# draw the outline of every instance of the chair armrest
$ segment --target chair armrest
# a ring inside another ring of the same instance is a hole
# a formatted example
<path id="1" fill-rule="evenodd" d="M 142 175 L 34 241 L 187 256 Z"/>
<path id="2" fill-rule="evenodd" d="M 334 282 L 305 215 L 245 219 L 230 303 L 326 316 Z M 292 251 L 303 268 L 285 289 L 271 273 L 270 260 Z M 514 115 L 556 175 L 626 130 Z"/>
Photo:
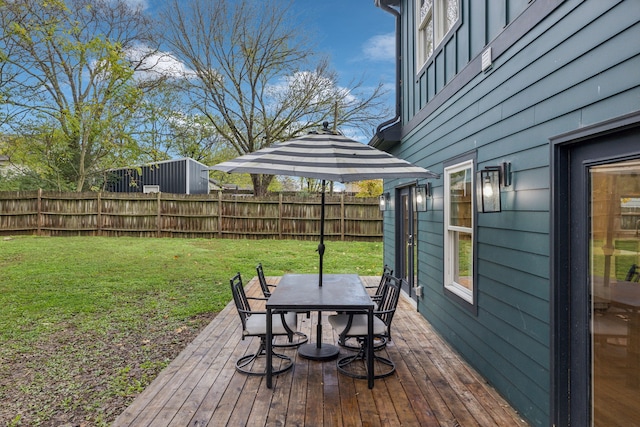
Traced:
<path id="1" fill-rule="evenodd" d="M 374 315 L 381 315 L 395 312 L 396 309 L 394 308 L 392 309 L 378 311 L 374 311 Z"/>

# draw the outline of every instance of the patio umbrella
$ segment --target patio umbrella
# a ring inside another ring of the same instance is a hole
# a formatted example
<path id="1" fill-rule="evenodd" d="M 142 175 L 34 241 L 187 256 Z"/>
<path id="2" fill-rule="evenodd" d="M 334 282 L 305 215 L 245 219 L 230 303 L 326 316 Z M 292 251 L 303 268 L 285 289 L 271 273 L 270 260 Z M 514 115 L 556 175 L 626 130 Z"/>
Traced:
<path id="1" fill-rule="evenodd" d="M 323 122 L 323 129 L 292 140 L 274 144 L 268 147 L 210 167 L 210 169 L 233 173 L 246 173 L 280 175 L 322 179 L 320 231 L 320 242 L 317 250 L 319 254 L 319 286 L 322 286 L 324 243 L 325 201 L 326 180 L 344 183 L 369 179 L 400 178 L 435 178 L 439 175 L 372 147 L 349 138 L 328 129 L 328 122 Z M 326 360 L 334 358 L 340 351 L 333 345 L 321 345 L 322 327 L 320 320 L 317 326 L 317 345 L 305 344 L 299 348 L 299 355 L 314 360 Z"/>
<path id="2" fill-rule="evenodd" d="M 372 179 L 423 178 L 437 178 L 439 175 L 395 157 L 390 154 L 349 138 L 328 128 L 328 122 L 323 122 L 323 129 L 285 142 L 277 143 L 265 148 L 210 167 L 210 169 L 233 173 L 245 173 L 304 177 L 322 180 L 320 231 L 320 242 L 317 250 L 319 254 L 319 286 L 322 286 L 324 243 L 324 221 L 326 181 L 349 182 Z"/>

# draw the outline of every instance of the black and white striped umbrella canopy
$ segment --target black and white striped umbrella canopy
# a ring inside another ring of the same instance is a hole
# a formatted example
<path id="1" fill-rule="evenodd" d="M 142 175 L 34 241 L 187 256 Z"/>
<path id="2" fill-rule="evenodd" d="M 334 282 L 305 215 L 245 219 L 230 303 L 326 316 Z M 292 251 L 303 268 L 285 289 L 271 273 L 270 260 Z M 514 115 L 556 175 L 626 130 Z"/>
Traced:
<path id="1" fill-rule="evenodd" d="M 437 178 L 439 175 L 382 151 L 329 130 L 327 121 L 323 130 L 284 142 L 274 144 L 268 147 L 210 167 L 209 169 L 233 173 L 241 173 L 294 176 L 318 179 L 322 180 L 321 202 L 320 241 L 318 248 L 320 262 L 319 269 L 319 286 L 322 286 L 324 237 L 325 181 L 348 182 L 372 179 L 423 178 Z"/>
<path id="2" fill-rule="evenodd" d="M 210 167 L 210 169 L 233 173 L 243 173 L 294 176 L 318 179 L 343 183 L 371 179 L 414 178 L 434 178 L 439 176 L 421 167 L 415 166 L 405 160 L 397 158 L 383 151 L 330 131 L 326 129 L 287 141 L 274 144 L 268 147 Z"/>

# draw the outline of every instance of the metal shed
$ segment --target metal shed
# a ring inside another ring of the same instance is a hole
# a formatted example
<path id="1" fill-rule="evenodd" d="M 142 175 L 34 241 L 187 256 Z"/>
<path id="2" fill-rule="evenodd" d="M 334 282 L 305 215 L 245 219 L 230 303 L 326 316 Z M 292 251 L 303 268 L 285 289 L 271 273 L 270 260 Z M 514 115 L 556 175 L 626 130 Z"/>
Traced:
<path id="1" fill-rule="evenodd" d="M 150 193 L 157 192 L 181 194 L 209 194 L 209 188 L 208 178 L 209 178 L 208 166 L 190 158 L 177 159 L 152 163 L 144 165 L 110 170 L 107 174 L 105 187 L 107 191 L 118 192 L 141 192 Z"/>

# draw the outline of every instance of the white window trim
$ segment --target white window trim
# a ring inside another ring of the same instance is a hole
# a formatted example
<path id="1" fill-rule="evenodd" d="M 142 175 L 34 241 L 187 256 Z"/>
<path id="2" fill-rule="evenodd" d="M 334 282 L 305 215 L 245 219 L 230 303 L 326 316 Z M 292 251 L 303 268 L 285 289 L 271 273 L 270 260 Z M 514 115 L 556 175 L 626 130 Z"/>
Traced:
<path id="1" fill-rule="evenodd" d="M 472 289 L 469 289 L 454 280 L 455 274 L 457 254 L 456 247 L 450 236 L 450 232 L 460 231 L 471 234 L 472 248 L 471 260 L 474 260 L 473 247 L 473 243 L 475 238 L 474 229 L 474 215 L 471 216 L 471 228 L 450 225 L 450 174 L 470 168 L 471 172 L 471 191 L 475 191 L 475 173 L 473 160 L 463 162 L 444 168 L 445 187 L 444 199 L 444 258 L 445 288 L 469 303 L 474 304 L 474 291 L 476 283 L 472 280 Z M 473 270 L 476 266 L 472 266 L 471 276 L 473 280 L 474 276 Z M 473 198 L 472 194 L 472 209 L 474 209 Z"/>
<path id="2" fill-rule="evenodd" d="M 457 25 L 452 24 L 450 28 L 446 30 L 446 16 L 447 12 L 443 4 L 443 0 L 431 0 L 431 4 L 423 19 L 421 16 L 421 9 L 420 4 L 421 0 L 415 0 L 416 30 L 415 40 L 417 40 L 416 46 L 417 70 L 420 70 L 431 58 L 447 35 Z M 432 21 L 433 32 L 432 39 L 432 47 L 431 52 L 426 52 L 422 36 L 422 32 L 430 20 Z M 458 2 L 458 13 L 457 20 L 460 20 L 460 7 L 459 0 L 453 0 Z"/>
<path id="3" fill-rule="evenodd" d="M 416 52 L 419 68 L 426 63 L 433 53 L 433 45 L 430 53 L 426 52 L 426 48 L 423 37 L 423 32 L 428 25 L 429 21 L 433 21 L 434 2 L 438 0 L 432 0 L 431 5 L 426 12 L 424 17 L 422 17 L 422 11 L 420 5 L 421 0 L 415 0 L 416 14 L 416 41 L 417 39 L 416 47 L 417 51 Z"/>

